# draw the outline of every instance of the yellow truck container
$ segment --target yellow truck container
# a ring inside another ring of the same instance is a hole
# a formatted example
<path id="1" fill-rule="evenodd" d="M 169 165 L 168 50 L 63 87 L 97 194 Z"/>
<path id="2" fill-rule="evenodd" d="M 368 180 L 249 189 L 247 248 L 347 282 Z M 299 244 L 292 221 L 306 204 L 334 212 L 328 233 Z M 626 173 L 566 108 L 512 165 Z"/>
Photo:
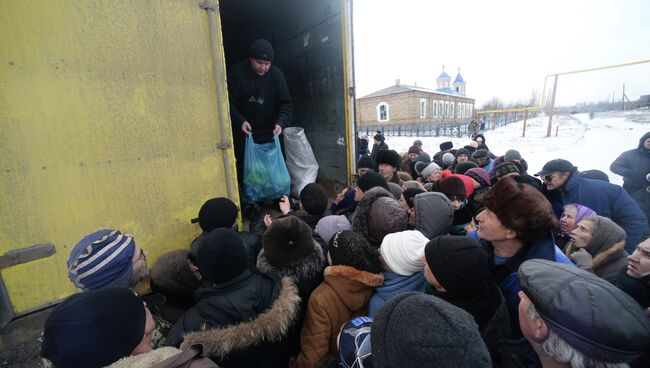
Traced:
<path id="1" fill-rule="evenodd" d="M 201 230 L 191 222 L 204 200 L 221 195 L 239 203 L 227 95 L 226 66 L 246 58 L 249 43 L 257 38 L 268 38 L 276 49 L 276 65 L 284 71 L 294 103 L 294 125 L 304 127 L 320 166 L 319 179 L 331 192 L 348 183 L 353 164 L 353 99 L 350 0 L 207 1 L 183 0 L 111 0 L 91 1 L 57 0 L 40 1 L 8 0 L 0 2 L 0 255 L 0 328 L 16 317 L 46 307 L 77 291 L 68 279 L 66 263 L 71 249 L 82 236 L 100 228 L 117 228 L 134 235 L 136 243 L 148 251 L 150 266 L 163 252 L 186 247 Z"/>

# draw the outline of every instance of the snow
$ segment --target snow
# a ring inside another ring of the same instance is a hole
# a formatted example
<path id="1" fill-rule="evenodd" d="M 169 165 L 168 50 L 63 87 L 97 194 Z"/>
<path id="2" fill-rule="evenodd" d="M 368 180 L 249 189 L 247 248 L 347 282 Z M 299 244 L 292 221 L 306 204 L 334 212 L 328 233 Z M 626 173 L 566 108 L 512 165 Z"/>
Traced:
<path id="1" fill-rule="evenodd" d="M 523 121 L 515 122 L 503 127 L 483 132 L 487 145 L 495 155 L 500 156 L 510 149 L 516 149 L 528 163 L 529 168 L 528 172 L 532 175 L 540 170 L 546 162 L 558 158 L 568 159 L 581 171 L 596 169 L 605 172 L 613 183 L 622 185 L 622 177 L 612 173 L 609 169 L 610 164 L 623 152 L 637 147 L 640 137 L 650 130 L 650 111 L 628 111 L 624 112 L 615 112 L 597 113 L 591 121 L 587 114 L 553 116 L 552 137 L 546 137 L 548 117 L 542 116 L 527 120 L 526 136 L 522 137 Z M 424 151 L 432 156 L 439 151 L 439 144 L 446 141 L 451 141 L 456 149 L 465 146 L 470 140 L 466 135 L 462 138 L 438 137 L 385 137 L 389 148 L 401 153 L 407 151 L 415 139 L 421 139 Z"/>

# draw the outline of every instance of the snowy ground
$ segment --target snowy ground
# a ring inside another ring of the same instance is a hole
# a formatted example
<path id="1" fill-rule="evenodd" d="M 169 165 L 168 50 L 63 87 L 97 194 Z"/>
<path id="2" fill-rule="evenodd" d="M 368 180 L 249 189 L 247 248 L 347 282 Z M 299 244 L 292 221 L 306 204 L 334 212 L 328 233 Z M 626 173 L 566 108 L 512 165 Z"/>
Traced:
<path id="1" fill-rule="evenodd" d="M 612 173 L 609 169 L 610 164 L 624 151 L 637 147 L 639 138 L 650 130 L 650 111 L 630 111 L 626 112 L 597 113 L 592 121 L 587 114 L 553 117 L 552 137 L 545 138 L 549 117 L 530 118 L 527 123 L 526 136 L 522 137 L 523 121 L 512 123 L 507 126 L 484 132 L 487 145 L 496 156 L 502 155 L 509 149 L 517 149 L 528 163 L 530 174 L 538 172 L 547 161 L 557 158 L 569 159 L 580 171 L 597 169 L 607 173 L 612 183 L 622 184 L 622 177 Z M 469 137 L 460 138 L 438 137 L 387 137 L 386 142 L 390 148 L 400 152 L 406 152 L 416 138 L 423 141 L 423 149 L 432 156 L 439 150 L 439 144 L 445 141 L 452 141 L 455 148 L 461 148 L 469 142 Z"/>

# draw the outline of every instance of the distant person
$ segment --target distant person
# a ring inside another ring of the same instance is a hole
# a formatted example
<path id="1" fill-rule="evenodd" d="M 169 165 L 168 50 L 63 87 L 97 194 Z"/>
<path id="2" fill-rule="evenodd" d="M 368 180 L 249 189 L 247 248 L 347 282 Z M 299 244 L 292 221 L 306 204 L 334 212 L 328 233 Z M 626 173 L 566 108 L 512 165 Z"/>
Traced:
<path id="1" fill-rule="evenodd" d="M 471 138 L 469 139 L 473 139 L 476 134 L 478 134 L 479 126 L 476 120 L 474 119 L 472 119 L 470 123 L 469 123 L 467 127 L 468 135 Z"/>
<path id="2" fill-rule="evenodd" d="M 643 354 L 650 344 L 650 325 L 644 312 L 634 300 L 603 279 L 578 268 L 541 259 L 533 259 L 525 262 L 519 267 L 518 275 L 522 289 L 519 293 L 519 321 L 521 332 L 536 352 L 543 367 L 623 367 L 622 363 L 631 362 Z"/>
<path id="3" fill-rule="evenodd" d="M 357 136 L 356 140 L 357 150 L 357 159 L 363 156 L 369 155 L 370 153 L 368 147 L 369 147 L 369 143 L 366 134 L 362 134 L 358 133 Z"/>
<path id="4" fill-rule="evenodd" d="M 647 178 L 650 173 L 650 132 L 646 132 L 639 140 L 637 148 L 623 152 L 610 166 L 610 170 L 614 173 L 622 176 L 624 181 L 623 188 L 631 195 L 641 191 L 645 191 L 650 184 Z"/>
<path id="5" fill-rule="evenodd" d="M 382 175 L 387 182 L 392 182 L 401 186 L 403 182 L 400 178 L 398 172 L 401 166 L 401 159 L 399 154 L 395 151 L 386 149 L 387 150 L 381 150 L 377 153 L 376 157 L 375 162 L 378 168 L 378 172 Z"/>
<path id="6" fill-rule="evenodd" d="M 345 215 L 350 221 L 356 208 L 357 202 L 355 199 L 356 191 L 354 186 L 350 188 L 345 188 L 340 192 L 339 192 L 329 208 L 331 214 L 340 215 Z M 359 181 L 366 173 L 374 170 L 374 162 L 370 156 L 361 156 L 357 162 L 357 187 Z"/>
<path id="7" fill-rule="evenodd" d="M 472 158 L 478 165 L 480 167 L 487 171 L 488 173 L 492 171 L 494 166 L 494 160 L 490 158 L 489 153 L 486 149 L 478 149 L 472 154 Z"/>
<path id="8" fill-rule="evenodd" d="M 461 148 L 456 151 L 456 162 L 459 163 L 465 162 L 469 161 L 470 155 L 469 151 L 465 148 Z"/>
<path id="9" fill-rule="evenodd" d="M 546 189 L 544 193 L 552 204 L 557 218 L 561 215 L 564 204 L 578 203 L 591 208 L 599 215 L 607 217 L 611 219 L 624 229 L 627 235 L 625 248 L 629 253 L 646 236 L 650 233 L 650 229 L 645 215 L 634 200 L 620 186 L 600 181 L 582 178 L 576 167 L 569 161 L 562 159 L 555 159 L 546 163 L 542 169 L 535 175 L 542 178 Z"/>
<path id="10" fill-rule="evenodd" d="M 258 39 L 251 43 L 249 50 L 249 58 L 232 66 L 228 69 L 228 89 L 237 171 L 238 180 L 241 186 L 243 179 L 244 150 L 247 135 L 252 134 L 256 143 L 263 143 L 272 142 L 274 134 L 278 135 L 282 134 L 283 129 L 291 123 L 293 112 L 293 105 L 284 75 L 280 69 L 273 65 L 275 53 L 270 43 L 264 39 Z"/>
<path id="11" fill-rule="evenodd" d="M 373 138 L 374 140 L 373 147 L 372 145 L 371 157 L 376 164 L 377 160 L 377 153 L 382 150 L 388 150 L 389 148 L 387 144 L 385 142 L 385 138 L 381 131 L 377 131 Z"/>
<path id="12" fill-rule="evenodd" d="M 401 166 L 401 171 L 403 172 L 410 173 L 410 168 L 417 158 L 421 153 L 422 152 L 421 147 L 413 146 L 411 146 L 408 151 L 404 158 L 402 159 Z"/>

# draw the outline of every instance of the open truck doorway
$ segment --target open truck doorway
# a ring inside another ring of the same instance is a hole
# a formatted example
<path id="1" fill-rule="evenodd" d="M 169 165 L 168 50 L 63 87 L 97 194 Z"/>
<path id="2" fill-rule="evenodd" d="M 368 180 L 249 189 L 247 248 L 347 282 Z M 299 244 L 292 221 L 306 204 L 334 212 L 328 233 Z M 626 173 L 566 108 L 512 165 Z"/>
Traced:
<path id="1" fill-rule="evenodd" d="M 284 73 L 293 103 L 293 119 L 289 126 L 303 127 L 319 165 L 318 181 L 332 194 L 348 185 L 353 164 L 350 155 L 354 148 L 353 130 L 354 124 L 353 97 L 349 92 L 353 84 L 351 46 L 351 2 L 343 0 L 293 0 L 271 1 L 240 0 L 236 1 L 221 1 L 219 10 L 221 19 L 224 54 L 227 68 L 249 58 L 249 46 L 255 39 L 266 38 L 274 48 L 275 56 L 273 63 Z M 238 127 L 233 127 L 233 134 L 241 134 Z"/>

